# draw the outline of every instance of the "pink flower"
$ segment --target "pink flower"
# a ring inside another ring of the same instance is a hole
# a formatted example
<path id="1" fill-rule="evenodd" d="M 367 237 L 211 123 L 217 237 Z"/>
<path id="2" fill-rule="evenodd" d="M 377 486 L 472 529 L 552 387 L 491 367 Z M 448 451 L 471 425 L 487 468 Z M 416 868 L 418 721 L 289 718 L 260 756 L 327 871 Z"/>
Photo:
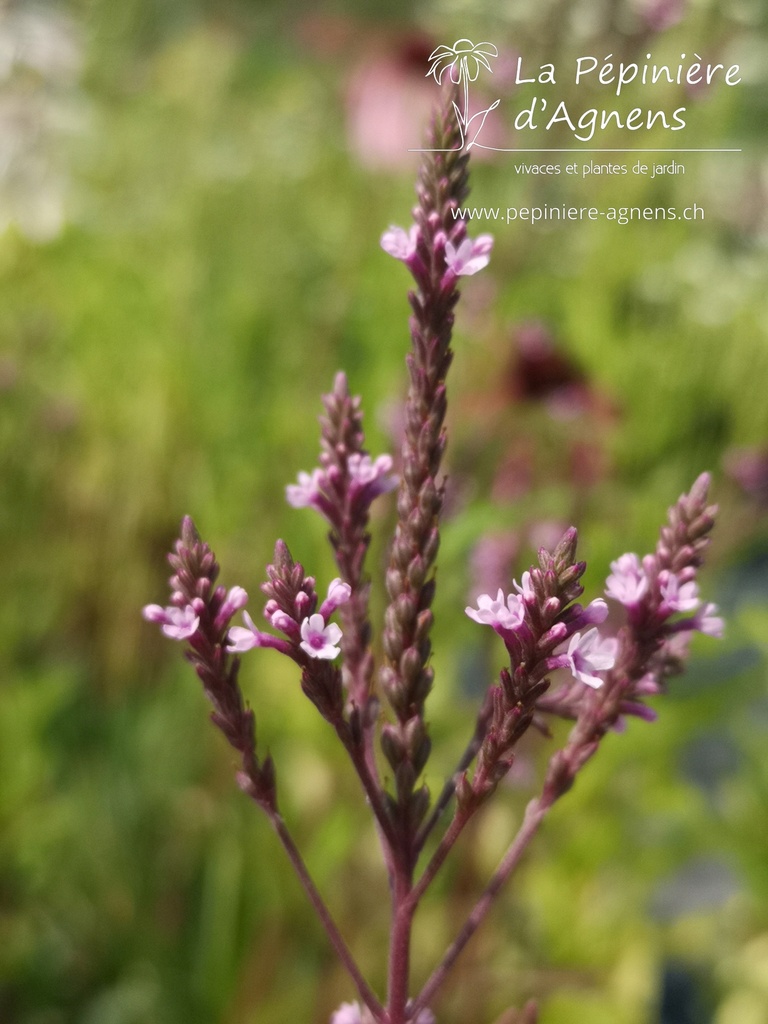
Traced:
<path id="1" fill-rule="evenodd" d="M 660 573 L 660 592 L 669 613 L 691 611 L 699 607 L 698 586 L 694 580 L 681 584 L 677 576 L 673 573 Z"/>
<path id="2" fill-rule="evenodd" d="M 606 595 L 626 606 L 637 605 L 648 590 L 648 580 L 636 554 L 627 552 L 609 565 L 613 571 L 606 581 Z"/>
<path id="3" fill-rule="evenodd" d="M 532 584 L 532 579 L 530 571 L 525 571 L 521 576 L 522 583 L 518 585 L 517 581 L 513 581 L 513 585 L 523 599 L 526 599 L 535 601 L 536 599 L 535 591 Z"/>
<path id="4" fill-rule="evenodd" d="M 445 251 L 445 258 L 447 269 L 457 276 L 472 276 L 490 263 L 490 254 L 494 241 L 493 236 L 484 233 L 475 240 L 465 238 L 457 248 L 451 241 L 446 242 Z"/>
<path id="5" fill-rule="evenodd" d="M 349 476 L 349 498 L 359 504 L 370 505 L 376 497 L 397 487 L 398 480 L 395 475 L 390 475 L 393 463 L 391 456 L 386 454 L 381 455 L 374 460 L 367 454 L 353 452 L 347 458 L 347 469 Z M 336 511 L 329 475 L 337 472 L 334 466 L 328 473 L 322 468 L 315 468 L 311 474 L 302 471 L 298 475 L 298 483 L 286 486 L 286 499 L 293 508 L 313 507 L 331 521 Z"/>
<path id="6" fill-rule="evenodd" d="M 505 599 L 503 591 L 500 587 L 495 601 L 489 594 L 480 594 L 477 599 L 477 610 L 466 606 L 465 613 L 477 623 L 489 625 L 498 632 L 506 630 L 513 631 L 523 623 L 525 609 L 523 602 L 519 596 L 511 594 Z"/>
<path id="7" fill-rule="evenodd" d="M 565 666 L 569 668 L 576 679 L 594 688 L 602 686 L 603 681 L 596 673 L 607 670 L 613 667 L 618 649 L 618 640 L 611 638 L 602 639 L 597 629 L 593 627 L 584 634 L 576 632 L 570 639 L 567 651 L 564 657 Z"/>
<path id="8" fill-rule="evenodd" d="M 393 463 L 392 456 L 383 453 L 374 460 L 367 454 L 351 453 L 347 460 L 347 467 L 352 486 L 352 495 L 356 498 L 362 498 L 368 505 L 378 496 L 388 492 L 397 487 L 398 479 L 396 475 L 389 475 L 392 469 Z"/>
<path id="9" fill-rule="evenodd" d="M 288 502 L 292 507 L 297 508 L 316 506 L 321 495 L 320 487 L 324 481 L 324 475 L 321 469 L 314 469 L 311 475 L 305 472 L 298 472 L 298 483 L 286 486 L 286 497 Z"/>
<path id="10" fill-rule="evenodd" d="M 704 634 L 717 638 L 722 638 L 724 631 L 724 620 L 716 614 L 718 610 L 717 605 L 710 603 L 706 603 L 696 614 L 693 618 L 693 628 Z"/>
<path id="11" fill-rule="evenodd" d="M 390 255 L 402 261 L 407 262 L 415 255 L 419 236 L 419 230 L 417 225 L 413 225 L 408 232 L 397 226 L 391 226 L 382 236 L 380 242 L 382 249 Z"/>
<path id="12" fill-rule="evenodd" d="M 325 620 L 322 614 L 316 613 L 304 619 L 301 625 L 301 647 L 309 657 L 332 660 L 339 655 L 340 649 L 337 645 L 342 636 L 342 632 L 339 626 L 333 623 L 326 625 Z"/>
<path id="13" fill-rule="evenodd" d="M 262 638 L 267 636 L 256 628 L 248 612 L 243 611 L 243 619 L 246 623 L 246 627 L 241 627 L 235 626 L 230 628 L 228 632 L 228 641 L 227 650 L 231 652 L 241 652 L 249 650 L 255 647 L 263 646 Z"/>
<path id="14" fill-rule="evenodd" d="M 142 613 L 145 620 L 160 623 L 163 634 L 169 638 L 181 641 L 189 638 L 197 632 L 199 625 L 199 616 L 191 605 L 187 605 L 183 608 L 172 606 L 164 608 L 155 604 L 151 604 L 144 607 Z"/>
<path id="15" fill-rule="evenodd" d="M 257 629 L 248 613 L 244 611 L 243 616 L 246 627 L 230 627 L 228 634 L 229 643 L 225 649 L 231 653 L 240 653 L 256 647 L 261 648 L 273 648 L 286 655 L 292 656 L 294 650 L 288 641 L 263 632 Z M 289 623 L 295 628 L 295 624 L 289 617 L 285 616 Z M 272 618 L 276 619 L 277 615 Z"/>

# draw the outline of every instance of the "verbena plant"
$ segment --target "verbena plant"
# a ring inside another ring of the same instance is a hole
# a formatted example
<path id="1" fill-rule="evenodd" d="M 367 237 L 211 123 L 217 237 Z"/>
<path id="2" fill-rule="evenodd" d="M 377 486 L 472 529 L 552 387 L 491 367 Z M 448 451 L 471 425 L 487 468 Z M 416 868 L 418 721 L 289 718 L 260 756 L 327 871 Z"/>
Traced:
<path id="1" fill-rule="evenodd" d="M 510 661 L 484 695 L 471 739 L 441 791 L 434 797 L 422 781 L 431 748 L 425 706 L 433 684 L 430 633 L 445 484 L 440 467 L 445 449 L 446 380 L 453 355 L 450 346 L 459 277 L 477 273 L 488 264 L 493 241 L 487 234 L 471 240 L 458 213 L 468 194 L 468 159 L 453 96 L 433 122 L 419 177 L 413 227 L 389 229 L 382 238 L 382 248 L 405 263 L 414 278 L 404 435 L 398 477 L 388 454 L 373 459 L 365 448 L 360 400 L 351 396 L 343 373 L 323 400 L 320 465 L 286 490 L 290 505 L 315 509 L 330 523 L 329 537 L 339 571 L 321 601 L 314 582 L 281 539 L 266 573 L 264 615 L 273 632 L 260 631 L 245 610 L 243 627 L 230 624 L 249 599 L 242 586 L 220 587 L 216 557 L 186 516 L 173 552 L 170 605 L 147 605 L 143 614 L 169 637 L 182 642 L 214 708 L 211 718 L 240 756 L 237 783 L 267 816 L 361 1001 L 344 1004 L 332 1014 L 331 1024 L 432 1024 L 431 1005 L 461 952 L 483 921 L 555 801 L 568 791 L 609 730 L 620 728 L 624 717 L 655 718 L 646 698 L 662 693 L 669 677 L 682 671 L 692 630 L 719 637 L 723 627 L 715 606 L 700 600 L 697 577 L 717 509 L 707 503 L 709 477 L 704 473 L 670 510 L 654 552 L 642 558 L 627 552 L 612 563 L 605 594 L 624 607 L 624 623 L 613 636 L 605 630 L 609 607 L 603 598 L 579 605 L 586 564 L 576 559 L 577 531 L 569 528 L 553 551 L 543 549 L 511 593 L 484 594 L 465 613 L 498 634 Z M 253 648 L 271 648 L 297 663 L 302 690 L 336 734 L 358 779 L 377 829 L 391 900 L 387 992 L 379 996 L 366 980 L 314 882 L 279 810 L 276 768 L 271 757 L 257 754 L 254 719 L 238 685 L 239 655 Z M 551 754 L 542 781 L 493 876 L 422 988 L 413 989 L 410 973 L 412 924 L 419 905 L 470 820 L 494 795 L 513 764 L 516 745 L 531 726 L 547 735 L 550 715 L 574 722 L 564 746 Z M 384 580 L 388 599 L 382 636 L 383 664 L 376 670 L 368 608 L 371 582 L 365 570 L 370 505 L 377 497 L 397 488 L 397 521 Z M 536 1004 L 529 1002 L 519 1018 L 528 1024 L 537 1020 Z"/>

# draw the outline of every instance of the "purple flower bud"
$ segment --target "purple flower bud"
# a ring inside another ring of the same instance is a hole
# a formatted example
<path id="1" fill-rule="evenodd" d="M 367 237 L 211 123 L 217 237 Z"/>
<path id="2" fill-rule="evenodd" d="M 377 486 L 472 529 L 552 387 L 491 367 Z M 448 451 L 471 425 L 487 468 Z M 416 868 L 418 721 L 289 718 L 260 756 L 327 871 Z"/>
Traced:
<path id="1" fill-rule="evenodd" d="M 299 633 L 299 628 L 293 617 L 279 609 L 272 614 L 270 621 L 271 625 L 276 629 L 297 640 Z"/>
<path id="2" fill-rule="evenodd" d="M 319 613 L 326 621 L 341 604 L 347 603 L 351 595 L 351 586 L 337 577 L 329 584 L 327 596 L 320 608 Z"/>
<path id="3" fill-rule="evenodd" d="M 608 615 L 608 607 L 606 603 L 601 597 L 592 601 L 587 607 L 580 618 L 580 625 L 585 624 L 600 624 L 605 621 Z"/>
<path id="4" fill-rule="evenodd" d="M 640 679 L 632 688 L 632 692 L 638 696 L 651 696 L 661 693 L 661 687 L 656 677 L 653 673 L 649 672 Z"/>
<path id="5" fill-rule="evenodd" d="M 223 627 L 232 617 L 236 612 L 244 607 L 248 600 L 248 594 L 241 586 L 235 586 L 230 589 L 226 596 L 216 617 L 216 623 L 218 627 Z"/>
<path id="6" fill-rule="evenodd" d="M 620 712 L 625 715 L 631 715 L 642 719 L 648 722 L 655 722 L 658 718 L 657 712 L 653 709 L 637 701 L 624 700 L 619 704 Z"/>
<path id="7" fill-rule="evenodd" d="M 310 605 L 312 602 L 312 598 L 306 591 L 302 590 L 297 593 L 295 600 L 295 607 L 299 616 L 303 618 Z"/>

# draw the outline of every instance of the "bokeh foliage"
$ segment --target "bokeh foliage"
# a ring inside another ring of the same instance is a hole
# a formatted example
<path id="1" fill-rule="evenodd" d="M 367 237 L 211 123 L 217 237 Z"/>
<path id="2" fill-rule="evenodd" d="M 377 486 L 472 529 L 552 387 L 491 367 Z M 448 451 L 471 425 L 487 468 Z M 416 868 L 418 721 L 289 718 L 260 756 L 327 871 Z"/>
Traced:
<path id="1" fill-rule="evenodd" d="M 278 535 L 324 584 L 334 572 L 320 523 L 283 505 L 283 486 L 316 459 L 319 396 L 342 366 L 365 403 L 371 451 L 393 449 L 407 340 L 406 273 L 377 249 L 382 227 L 405 219 L 412 200 L 412 161 L 372 168 L 348 129 L 366 71 L 389 66 L 393 89 L 422 78 L 403 54 L 465 35 L 546 60 L 581 52 L 678 52 L 694 43 L 746 63 L 745 88 L 702 99 L 695 122 L 712 145 L 744 145 L 743 155 L 687 158 L 685 176 L 646 181 L 576 180 L 567 187 L 514 174 L 509 156 L 476 164 L 473 199 L 481 206 L 576 202 L 706 206 L 706 223 L 500 227 L 491 270 L 468 282 L 457 326 L 451 414 L 450 511 L 440 565 L 432 726 L 436 749 L 428 780 L 436 790 L 468 732 L 477 691 L 497 671 L 499 655 L 464 617 L 472 546 L 481 533 L 513 532 L 521 572 L 539 535 L 576 521 L 596 596 L 611 557 L 652 546 L 664 510 L 703 468 L 713 469 L 723 515 L 704 587 L 728 615 L 727 641 L 698 640 L 690 673 L 659 705 L 660 721 L 615 736 L 552 818 L 503 904 L 466 954 L 438 1012 L 441 1022 L 489 1020 L 533 994 L 542 1000 L 542 1024 L 683 1024 L 687 1020 L 756 1024 L 768 1018 L 768 770 L 766 766 L 766 539 L 760 493 L 745 494 L 726 471 L 740 449 L 759 450 L 767 439 L 768 323 L 764 138 L 766 16 L 760 5 L 693 2 L 680 23 L 653 37 L 636 6 L 617 4 L 596 19 L 586 3 L 515 5 L 437 1 L 380 15 L 341 4 L 310 12 L 258 3 L 92 2 L 4 8 L 0 35 L 18 46 L 0 89 L 13 155 L 2 183 L 5 228 L 0 240 L 0 455 L 6 598 L 0 607 L 0 1019 L 17 1024 L 239 1024 L 320 1021 L 350 992 L 266 825 L 233 786 L 229 753 L 207 723 L 200 691 L 176 649 L 139 619 L 140 606 L 165 594 L 165 553 L 182 514 L 190 512 L 222 561 L 224 582 L 246 585 L 256 606 L 265 562 Z M 267 652 L 254 652 L 242 671 L 263 744 L 274 753 L 285 814 L 306 846 L 307 860 L 376 985 L 384 981 L 385 883 L 360 797 L 291 673 Z M 506 843 L 547 748 L 542 740 L 524 751 L 509 791 L 470 834 L 440 888 L 449 903 L 427 902 L 419 923 L 415 975 L 426 975 Z M 541 398 L 513 399 L 519 380 L 515 338 L 535 320 L 578 373 L 583 401 L 565 417 Z M 381 511 L 370 565 L 380 567 L 392 508 Z"/>

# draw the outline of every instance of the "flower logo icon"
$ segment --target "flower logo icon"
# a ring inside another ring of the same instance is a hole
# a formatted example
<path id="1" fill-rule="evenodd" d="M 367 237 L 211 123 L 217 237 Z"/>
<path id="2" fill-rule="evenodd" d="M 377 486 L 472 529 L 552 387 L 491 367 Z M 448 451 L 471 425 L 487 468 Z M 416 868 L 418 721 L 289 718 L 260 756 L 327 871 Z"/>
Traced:
<path id="1" fill-rule="evenodd" d="M 450 80 L 456 84 L 473 82 L 478 78 L 481 65 L 492 73 L 488 57 L 498 57 L 498 50 L 493 44 L 486 42 L 474 44 L 468 39 L 459 39 L 451 47 L 444 45 L 438 46 L 430 55 L 431 66 L 425 77 L 434 76 L 438 84 L 442 84 L 442 78 L 446 71 L 450 71 Z"/>

